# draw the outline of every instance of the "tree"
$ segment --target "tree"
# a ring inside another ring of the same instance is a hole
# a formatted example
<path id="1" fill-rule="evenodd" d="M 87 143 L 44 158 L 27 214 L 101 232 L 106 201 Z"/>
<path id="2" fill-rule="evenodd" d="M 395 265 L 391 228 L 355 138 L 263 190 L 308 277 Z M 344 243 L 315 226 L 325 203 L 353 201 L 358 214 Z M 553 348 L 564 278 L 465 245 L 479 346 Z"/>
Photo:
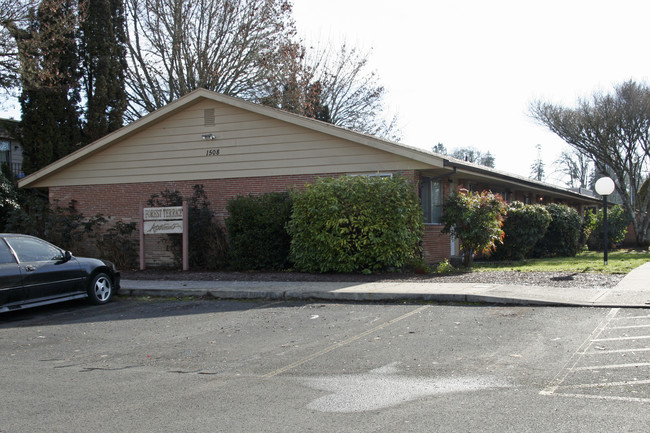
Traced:
<path id="1" fill-rule="evenodd" d="M 590 158 L 586 155 L 575 149 L 571 151 L 562 151 L 560 156 L 554 163 L 557 172 L 563 175 L 566 180 L 566 185 L 572 188 L 589 188 L 591 182 L 593 178 L 593 164 Z"/>
<path id="2" fill-rule="evenodd" d="M 27 24 L 30 15 L 30 11 L 34 9 L 37 3 L 37 0 L 0 0 L 0 89 L 8 92 L 15 88 L 19 85 L 21 73 L 21 66 L 19 53 L 16 36 Z"/>
<path id="3" fill-rule="evenodd" d="M 538 155 L 536 160 L 531 166 L 531 178 L 538 181 L 543 181 L 545 176 L 544 163 L 541 157 L 541 144 L 536 145 L 538 151 Z"/>
<path id="4" fill-rule="evenodd" d="M 443 143 L 439 142 L 439 143 L 435 145 L 432 149 L 433 152 L 438 153 L 443 155 L 447 155 L 447 150 Z"/>
<path id="5" fill-rule="evenodd" d="M 292 39 L 295 34 L 295 27 L 291 15 L 291 4 L 286 0 L 126 0 L 129 68 L 126 79 L 129 102 L 127 116 L 132 119 L 162 107 L 174 100 L 200 87 L 229 95 L 260 100 L 273 78 L 280 76 L 279 72 L 298 52 Z"/>
<path id="6" fill-rule="evenodd" d="M 637 244 L 644 245 L 650 244 L 650 197 L 639 194 L 642 185 L 648 176 L 650 160 L 650 88 L 645 84 L 628 81 L 614 87 L 614 93 L 608 94 L 597 92 L 589 99 L 580 99 L 575 108 L 568 108 L 537 100 L 530 105 L 530 112 L 533 118 L 556 134 L 578 151 L 588 155 L 596 164 L 596 168 L 603 172 L 611 172 L 626 211 L 635 217 L 633 221 Z"/>
<path id="7" fill-rule="evenodd" d="M 332 123 L 359 132 L 392 140 L 399 141 L 401 134 L 399 130 L 397 116 L 387 116 L 384 100 L 387 90 L 380 84 L 378 73 L 369 69 L 369 63 L 370 53 L 361 51 L 344 43 L 339 47 L 335 49 L 316 50 L 308 60 L 308 65 L 313 72 L 316 81 L 322 83 L 322 100 L 324 105 L 328 107 Z"/>
<path id="8" fill-rule="evenodd" d="M 449 154 L 453 157 L 467 162 L 482 165 L 493 168 L 495 167 L 495 159 L 489 151 L 485 154 L 480 151 L 474 147 L 462 147 L 456 148 Z"/>
<path id="9" fill-rule="evenodd" d="M 79 114 L 77 106 L 79 102 L 78 75 L 79 62 L 75 37 L 76 21 L 76 6 L 72 0 L 43 0 L 38 9 L 30 18 L 30 27 L 25 30 L 14 30 L 19 50 L 21 50 L 21 74 L 22 92 L 20 98 L 22 117 L 20 125 L 20 138 L 23 149 L 23 171 L 28 174 L 70 153 L 80 142 L 80 131 Z"/>
<path id="10" fill-rule="evenodd" d="M 84 142 L 92 142 L 121 127 L 126 107 L 125 79 L 126 67 L 126 41 L 123 0 L 81 0 L 80 46 L 83 74 L 84 93 L 86 100 L 84 135 Z"/>
<path id="11" fill-rule="evenodd" d="M 463 253 L 465 266 L 472 267 L 474 254 L 478 253 L 489 255 L 496 247 L 496 242 L 503 242 L 504 234 L 502 229 L 506 206 L 502 198 L 498 195 L 485 191 L 481 193 L 471 192 L 465 189 L 460 189 L 456 194 L 449 196 L 445 202 L 442 220 L 444 224 L 442 233 L 452 233 L 460 242 L 460 248 Z"/>
<path id="12" fill-rule="evenodd" d="M 328 122 L 355 131 L 396 141 L 400 139 L 397 117 L 387 118 L 384 102 L 386 90 L 379 82 L 378 73 L 367 68 L 370 54 L 351 47 L 344 43 L 338 49 L 330 48 L 313 48 L 309 50 L 296 45 L 297 55 L 293 56 L 294 62 L 288 62 L 286 70 L 280 71 L 268 91 L 268 95 L 260 101 L 265 104 Z"/>

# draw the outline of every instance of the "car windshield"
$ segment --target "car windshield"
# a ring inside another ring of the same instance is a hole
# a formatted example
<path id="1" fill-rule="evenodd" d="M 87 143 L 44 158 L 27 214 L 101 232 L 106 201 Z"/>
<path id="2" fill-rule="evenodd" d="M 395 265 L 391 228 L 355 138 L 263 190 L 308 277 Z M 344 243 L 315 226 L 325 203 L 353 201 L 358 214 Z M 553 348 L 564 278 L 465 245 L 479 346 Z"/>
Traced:
<path id="1" fill-rule="evenodd" d="M 37 239 L 18 237 L 6 239 L 15 252 L 20 262 L 44 261 L 59 260 L 63 260 L 63 252 L 58 248 Z"/>

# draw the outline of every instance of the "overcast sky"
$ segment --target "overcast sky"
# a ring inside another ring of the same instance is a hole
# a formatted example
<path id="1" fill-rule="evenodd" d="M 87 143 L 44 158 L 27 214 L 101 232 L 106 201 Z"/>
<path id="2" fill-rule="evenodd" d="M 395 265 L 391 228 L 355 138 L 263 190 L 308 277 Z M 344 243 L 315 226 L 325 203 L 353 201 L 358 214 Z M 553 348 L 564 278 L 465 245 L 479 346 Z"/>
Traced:
<path id="1" fill-rule="evenodd" d="M 370 51 L 371 65 L 389 92 L 387 101 L 391 110 L 398 114 L 402 129 L 402 143 L 429 150 L 440 141 L 449 149 L 472 146 L 495 155 L 497 169 L 525 176 L 530 176 L 530 167 L 537 156 L 536 144 L 540 144 L 547 174 L 553 172 L 552 163 L 567 145 L 527 116 L 528 106 L 533 99 L 541 99 L 572 106 L 578 98 L 588 96 L 599 90 L 610 91 L 613 85 L 631 79 L 647 83 L 650 72 L 649 34 L 650 0 L 644 0 L 489 0 L 293 0 L 294 16 L 301 36 L 307 44 L 347 43 Z M 18 115 L 16 103 L 11 111 L 5 102 L 2 115 Z M 554 183 L 553 175 L 546 179 Z"/>
<path id="2" fill-rule="evenodd" d="M 491 151 L 496 159 L 496 168 L 528 177 L 540 143 L 547 174 L 552 171 L 552 163 L 566 146 L 564 142 L 531 120 L 527 114 L 529 103 L 536 98 L 572 106 L 579 97 L 588 96 L 599 90 L 610 91 L 613 85 L 631 79 L 647 83 L 650 72 L 649 34 L 650 1 L 646 0 L 548 0 L 540 1 L 518 0 L 428 0 L 293 0 L 296 23 L 301 36 L 310 44 L 345 40 L 350 44 L 373 50 L 369 59 L 389 92 L 388 101 L 401 120 L 404 144 L 427 149 L 441 141 L 447 148 L 473 146 L 483 151 Z"/>

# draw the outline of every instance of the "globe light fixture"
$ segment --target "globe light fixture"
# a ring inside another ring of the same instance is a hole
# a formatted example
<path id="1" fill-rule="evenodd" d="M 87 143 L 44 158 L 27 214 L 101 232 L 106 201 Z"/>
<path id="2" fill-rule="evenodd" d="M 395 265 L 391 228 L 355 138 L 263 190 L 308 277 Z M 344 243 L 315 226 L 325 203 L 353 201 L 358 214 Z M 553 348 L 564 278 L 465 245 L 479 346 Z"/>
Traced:
<path id="1" fill-rule="evenodd" d="M 595 188 L 596 192 L 603 197 L 603 230 L 604 264 L 607 265 L 608 263 L 608 235 L 607 212 L 607 206 L 608 208 L 607 200 L 608 196 L 614 192 L 615 188 L 615 184 L 613 180 L 609 177 L 602 177 L 596 181 Z"/>

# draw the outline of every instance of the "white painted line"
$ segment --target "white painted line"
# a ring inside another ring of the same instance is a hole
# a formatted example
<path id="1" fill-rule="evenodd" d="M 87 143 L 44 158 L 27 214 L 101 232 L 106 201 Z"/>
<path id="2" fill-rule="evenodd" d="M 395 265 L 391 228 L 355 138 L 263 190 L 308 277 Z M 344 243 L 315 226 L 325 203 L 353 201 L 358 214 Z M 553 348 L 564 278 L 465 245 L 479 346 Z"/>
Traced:
<path id="1" fill-rule="evenodd" d="M 639 352 L 650 351 L 650 347 L 645 348 L 625 349 L 612 350 L 604 349 L 599 351 L 589 352 L 585 353 L 588 355 L 598 355 L 607 354 L 624 353 Z"/>
<path id="2" fill-rule="evenodd" d="M 580 367 L 574 368 L 574 371 L 597 370 L 604 369 L 631 368 L 636 367 L 650 366 L 650 363 L 633 363 L 631 364 L 614 364 L 610 365 L 592 366 Z"/>
<path id="3" fill-rule="evenodd" d="M 648 336 L 642 336 L 622 337 L 607 338 L 601 339 L 593 339 L 592 342 L 614 341 L 630 340 L 645 339 L 650 339 L 650 335 L 646 335 Z"/>
<path id="4" fill-rule="evenodd" d="M 617 387 L 622 386 L 635 385 L 639 385 L 650 384 L 650 380 L 633 380 L 635 381 L 617 382 L 600 383 L 590 384 L 568 385 L 559 386 L 559 389 L 575 389 L 598 388 Z"/>
<path id="5" fill-rule="evenodd" d="M 617 320 L 634 319 L 650 319 L 650 315 L 644 315 L 642 316 L 626 316 L 618 317 Z"/>
<path id="6" fill-rule="evenodd" d="M 564 366 L 546 388 L 540 392 L 540 394 L 547 395 L 552 395 L 556 390 L 573 371 L 575 367 L 584 355 L 593 342 L 604 330 L 615 317 L 620 310 L 620 308 L 612 308 L 607 315 L 574 353 Z"/>
<path id="7" fill-rule="evenodd" d="M 626 329 L 645 328 L 650 328 L 650 324 L 646 324 L 648 325 L 636 325 L 626 326 L 612 327 L 609 329 Z"/>
<path id="8" fill-rule="evenodd" d="M 579 398 L 589 399 L 606 400 L 625 401 L 629 402 L 633 402 L 650 403 L 650 398 L 634 398 L 630 397 L 610 396 L 589 395 L 581 394 L 576 394 L 554 393 L 544 393 L 544 395 L 551 395 L 564 397 Z"/>

